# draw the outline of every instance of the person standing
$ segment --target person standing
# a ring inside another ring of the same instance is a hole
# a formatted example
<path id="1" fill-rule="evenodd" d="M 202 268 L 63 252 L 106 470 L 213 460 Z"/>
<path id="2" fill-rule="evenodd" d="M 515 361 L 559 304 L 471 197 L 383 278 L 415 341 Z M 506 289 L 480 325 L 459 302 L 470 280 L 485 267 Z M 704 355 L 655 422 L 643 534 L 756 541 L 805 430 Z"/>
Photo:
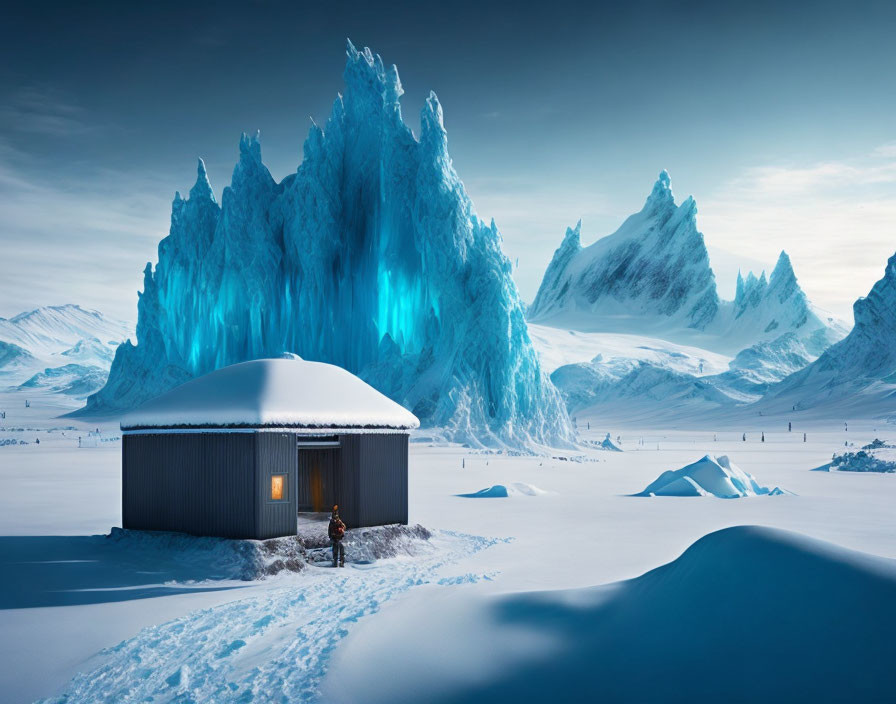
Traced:
<path id="1" fill-rule="evenodd" d="M 346 526 L 339 516 L 337 503 L 333 508 L 328 528 L 328 534 L 332 544 L 333 567 L 344 567 L 345 560 L 344 547 L 342 543 L 346 530 Z"/>

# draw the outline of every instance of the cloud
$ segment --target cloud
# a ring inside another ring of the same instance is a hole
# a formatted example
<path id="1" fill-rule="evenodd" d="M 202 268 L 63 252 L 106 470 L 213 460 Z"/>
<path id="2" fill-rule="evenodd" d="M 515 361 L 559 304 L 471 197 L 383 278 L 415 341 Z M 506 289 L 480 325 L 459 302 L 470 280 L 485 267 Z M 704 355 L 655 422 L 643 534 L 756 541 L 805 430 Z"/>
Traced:
<path id="1" fill-rule="evenodd" d="M 873 155 L 886 158 L 896 158 L 896 142 L 891 142 L 886 144 L 881 145 L 874 150 Z"/>
<path id="2" fill-rule="evenodd" d="M 142 265 L 154 259 L 157 242 L 167 231 L 170 199 L 159 194 L 169 192 L 160 176 L 84 168 L 76 179 L 51 172 L 36 173 L 28 167 L 26 156 L 7 145 L 0 143 L 0 269 L 0 315 L 8 316 L 39 305 L 73 302 L 96 308 L 126 320 L 133 320 L 136 315 L 136 292 L 142 285 Z"/>
<path id="3" fill-rule="evenodd" d="M 67 137 L 87 133 L 95 128 L 87 121 L 84 109 L 62 92 L 52 87 L 31 85 L 20 88 L 8 98 L 0 111 L 0 125 L 5 132 L 17 132 L 38 134 L 56 137 Z"/>
<path id="4" fill-rule="evenodd" d="M 896 145 L 888 144 L 852 159 L 806 164 L 760 166 L 750 169 L 720 185 L 716 190 L 700 200 L 700 226 L 709 241 L 744 256 L 767 260 L 769 252 L 786 249 L 792 258 L 797 275 L 810 300 L 851 321 L 852 302 L 867 293 L 875 281 L 882 276 L 886 260 L 896 249 Z"/>

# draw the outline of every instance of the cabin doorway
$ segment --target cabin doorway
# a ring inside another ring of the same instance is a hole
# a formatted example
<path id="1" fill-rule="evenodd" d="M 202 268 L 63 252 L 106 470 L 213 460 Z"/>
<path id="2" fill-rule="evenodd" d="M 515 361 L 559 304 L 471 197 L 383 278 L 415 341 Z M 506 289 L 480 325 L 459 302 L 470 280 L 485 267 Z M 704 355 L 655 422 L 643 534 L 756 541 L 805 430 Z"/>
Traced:
<path id="1" fill-rule="evenodd" d="M 322 513 L 329 512 L 337 500 L 337 470 L 338 448 L 318 448 L 298 447 L 297 507 L 298 513 Z"/>

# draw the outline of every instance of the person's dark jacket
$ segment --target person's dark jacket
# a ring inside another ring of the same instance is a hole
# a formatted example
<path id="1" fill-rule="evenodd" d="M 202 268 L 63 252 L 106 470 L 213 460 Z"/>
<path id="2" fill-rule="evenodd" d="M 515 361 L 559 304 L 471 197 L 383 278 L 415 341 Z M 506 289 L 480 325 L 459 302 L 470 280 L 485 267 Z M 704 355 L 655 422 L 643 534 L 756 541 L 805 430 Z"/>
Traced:
<path id="1" fill-rule="evenodd" d="M 344 537 L 346 529 L 345 525 L 338 516 L 332 516 L 329 522 L 328 531 L 329 538 L 332 540 L 342 540 Z"/>

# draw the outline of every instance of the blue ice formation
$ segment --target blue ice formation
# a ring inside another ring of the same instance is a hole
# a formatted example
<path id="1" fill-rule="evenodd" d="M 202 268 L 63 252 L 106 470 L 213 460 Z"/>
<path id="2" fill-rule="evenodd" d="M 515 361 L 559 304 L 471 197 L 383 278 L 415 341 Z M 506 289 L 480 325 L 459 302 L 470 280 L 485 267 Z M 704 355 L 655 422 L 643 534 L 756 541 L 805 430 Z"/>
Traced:
<path id="1" fill-rule="evenodd" d="M 441 107 L 434 92 L 424 102 L 419 140 L 402 119 L 399 99 L 403 92 L 395 65 L 389 68 L 367 48 L 360 52 L 348 42 L 344 95 L 337 97 L 325 128 L 312 124 L 298 171 L 277 184 L 263 163 L 258 136 L 243 135 L 232 180 L 218 204 L 200 159 L 197 180 L 186 199 L 175 195 L 169 236 L 160 241 L 155 271 L 148 263 L 138 305 L 137 345 L 126 342 L 118 348 L 107 385 L 89 398 L 86 413 L 125 410 L 186 380 L 235 362 L 289 353 L 342 366 L 411 410 L 426 425 L 444 428 L 447 437 L 473 445 L 567 444 L 573 436 L 560 395 L 539 366 L 498 229 L 478 218 L 449 157 Z"/>

